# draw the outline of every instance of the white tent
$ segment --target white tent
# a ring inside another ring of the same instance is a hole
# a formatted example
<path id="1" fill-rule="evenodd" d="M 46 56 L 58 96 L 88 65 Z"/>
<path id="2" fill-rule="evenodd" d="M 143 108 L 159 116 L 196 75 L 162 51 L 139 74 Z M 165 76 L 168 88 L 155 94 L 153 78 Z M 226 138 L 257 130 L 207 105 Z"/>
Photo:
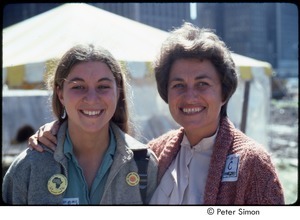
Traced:
<path id="1" fill-rule="evenodd" d="M 44 71 L 48 69 L 49 61 L 59 58 L 68 49 L 75 44 L 85 42 L 99 44 L 108 49 L 119 60 L 127 63 L 133 77 L 132 84 L 134 105 L 136 116 L 148 126 L 149 119 L 160 114 L 167 114 L 167 107 L 158 96 L 155 83 L 146 77 L 151 71 L 150 64 L 154 59 L 163 40 L 167 37 L 168 33 L 160 30 L 83 3 L 68 3 L 19 23 L 3 29 L 3 82 L 13 86 L 19 86 L 23 83 L 33 83 L 43 81 Z M 266 145 L 266 129 L 268 116 L 270 96 L 270 79 L 272 68 L 270 64 L 233 53 L 233 58 L 240 74 L 240 84 L 236 93 L 229 104 L 229 115 L 237 126 L 256 139 Z M 170 128 L 167 124 L 165 130 L 155 131 L 142 131 L 144 136 L 150 138 Z M 145 94 L 148 94 L 146 103 Z"/>
<path id="2" fill-rule="evenodd" d="M 3 30 L 3 67 L 15 65 L 41 62 L 53 58 L 57 58 L 74 44 L 84 42 L 100 44 L 109 49 L 117 59 L 121 60 L 140 61 L 151 61 L 163 39 L 167 36 L 167 33 L 158 29 L 140 23 L 83 3 L 76 4 L 66 4 L 26 20 Z"/>

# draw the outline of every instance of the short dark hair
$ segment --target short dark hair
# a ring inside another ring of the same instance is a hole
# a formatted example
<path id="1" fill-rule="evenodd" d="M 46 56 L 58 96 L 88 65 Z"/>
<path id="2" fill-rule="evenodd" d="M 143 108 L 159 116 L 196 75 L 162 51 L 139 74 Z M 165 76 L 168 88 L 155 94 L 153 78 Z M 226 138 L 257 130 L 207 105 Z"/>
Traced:
<path id="1" fill-rule="evenodd" d="M 206 59 L 211 61 L 216 69 L 221 82 L 222 92 L 222 97 L 225 102 L 221 109 L 221 116 L 227 116 L 227 104 L 230 98 L 236 90 L 238 82 L 238 78 L 233 59 L 232 59 L 230 51 L 225 44 L 211 29 L 201 28 L 197 27 L 190 23 L 186 22 L 179 28 L 174 29 L 170 34 L 170 36 L 164 41 L 159 55 L 154 63 L 154 70 L 158 91 L 162 99 L 168 104 L 168 81 L 171 67 L 175 60 L 194 58 L 202 60 Z"/>

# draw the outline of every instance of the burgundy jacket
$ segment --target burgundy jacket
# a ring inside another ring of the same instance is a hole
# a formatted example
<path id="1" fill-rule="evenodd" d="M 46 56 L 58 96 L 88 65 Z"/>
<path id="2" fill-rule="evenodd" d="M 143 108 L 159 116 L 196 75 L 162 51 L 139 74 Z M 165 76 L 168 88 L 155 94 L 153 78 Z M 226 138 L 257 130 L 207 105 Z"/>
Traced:
<path id="1" fill-rule="evenodd" d="M 207 205 L 279 205 L 284 205 L 284 198 L 283 189 L 270 156 L 262 146 L 234 127 L 231 121 L 226 117 L 221 120 L 212 155 L 205 189 L 204 204 Z M 175 158 L 180 149 L 180 145 L 184 134 L 184 128 L 171 131 L 149 142 L 150 148 L 154 151 L 158 158 L 159 163 L 158 178 L 159 183 L 167 168 Z M 239 155 L 237 177 L 237 181 L 228 181 L 222 182 L 222 178 L 226 175 L 226 166 L 230 165 L 226 160 L 228 155 Z"/>

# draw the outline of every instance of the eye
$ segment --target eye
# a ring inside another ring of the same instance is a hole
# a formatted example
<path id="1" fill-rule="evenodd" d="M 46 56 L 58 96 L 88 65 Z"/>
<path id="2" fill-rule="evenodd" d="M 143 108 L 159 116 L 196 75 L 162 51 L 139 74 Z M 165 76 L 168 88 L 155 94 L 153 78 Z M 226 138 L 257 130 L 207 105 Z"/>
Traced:
<path id="1" fill-rule="evenodd" d="M 198 82 L 197 85 L 197 87 L 201 87 L 208 86 L 210 85 L 206 82 L 200 81 L 202 82 Z"/>
<path id="2" fill-rule="evenodd" d="M 97 87 L 98 90 L 108 90 L 112 88 L 113 86 L 113 84 L 111 83 L 100 83 L 102 84 L 98 84 Z"/>
<path id="3" fill-rule="evenodd" d="M 173 88 L 184 88 L 184 84 L 182 83 L 177 83 L 175 84 L 174 84 L 170 87 Z"/>
<path id="4" fill-rule="evenodd" d="M 75 85 L 70 88 L 76 90 L 82 90 L 86 88 L 82 85 Z"/>
<path id="5" fill-rule="evenodd" d="M 68 84 L 67 85 L 69 89 L 74 90 L 82 90 L 86 88 L 84 83 L 79 81 L 68 81 Z"/>
<path id="6" fill-rule="evenodd" d="M 98 89 L 109 89 L 111 87 L 108 85 L 100 85 L 99 84 Z"/>

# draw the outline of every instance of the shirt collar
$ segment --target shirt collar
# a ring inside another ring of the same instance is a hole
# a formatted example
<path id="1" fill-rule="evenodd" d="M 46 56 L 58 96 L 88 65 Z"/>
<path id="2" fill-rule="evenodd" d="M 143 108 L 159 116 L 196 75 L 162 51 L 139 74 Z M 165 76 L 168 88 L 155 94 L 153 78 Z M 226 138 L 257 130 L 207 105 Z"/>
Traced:
<path id="1" fill-rule="evenodd" d="M 66 138 L 64 144 L 64 153 L 67 158 L 70 159 L 75 157 L 73 150 L 73 145 L 69 134 L 68 127 L 66 130 Z M 114 134 L 111 127 L 109 129 L 109 135 L 110 139 L 108 148 L 106 152 L 106 155 L 111 155 L 111 157 L 113 157 L 115 152 L 116 146 L 116 142 Z"/>
<path id="2" fill-rule="evenodd" d="M 186 147 L 191 149 L 192 148 L 197 151 L 201 151 L 211 149 L 213 148 L 218 131 L 218 128 L 217 131 L 212 136 L 204 138 L 198 143 L 195 146 L 191 147 L 191 145 L 185 133 L 184 134 L 181 144 L 182 147 Z"/>

